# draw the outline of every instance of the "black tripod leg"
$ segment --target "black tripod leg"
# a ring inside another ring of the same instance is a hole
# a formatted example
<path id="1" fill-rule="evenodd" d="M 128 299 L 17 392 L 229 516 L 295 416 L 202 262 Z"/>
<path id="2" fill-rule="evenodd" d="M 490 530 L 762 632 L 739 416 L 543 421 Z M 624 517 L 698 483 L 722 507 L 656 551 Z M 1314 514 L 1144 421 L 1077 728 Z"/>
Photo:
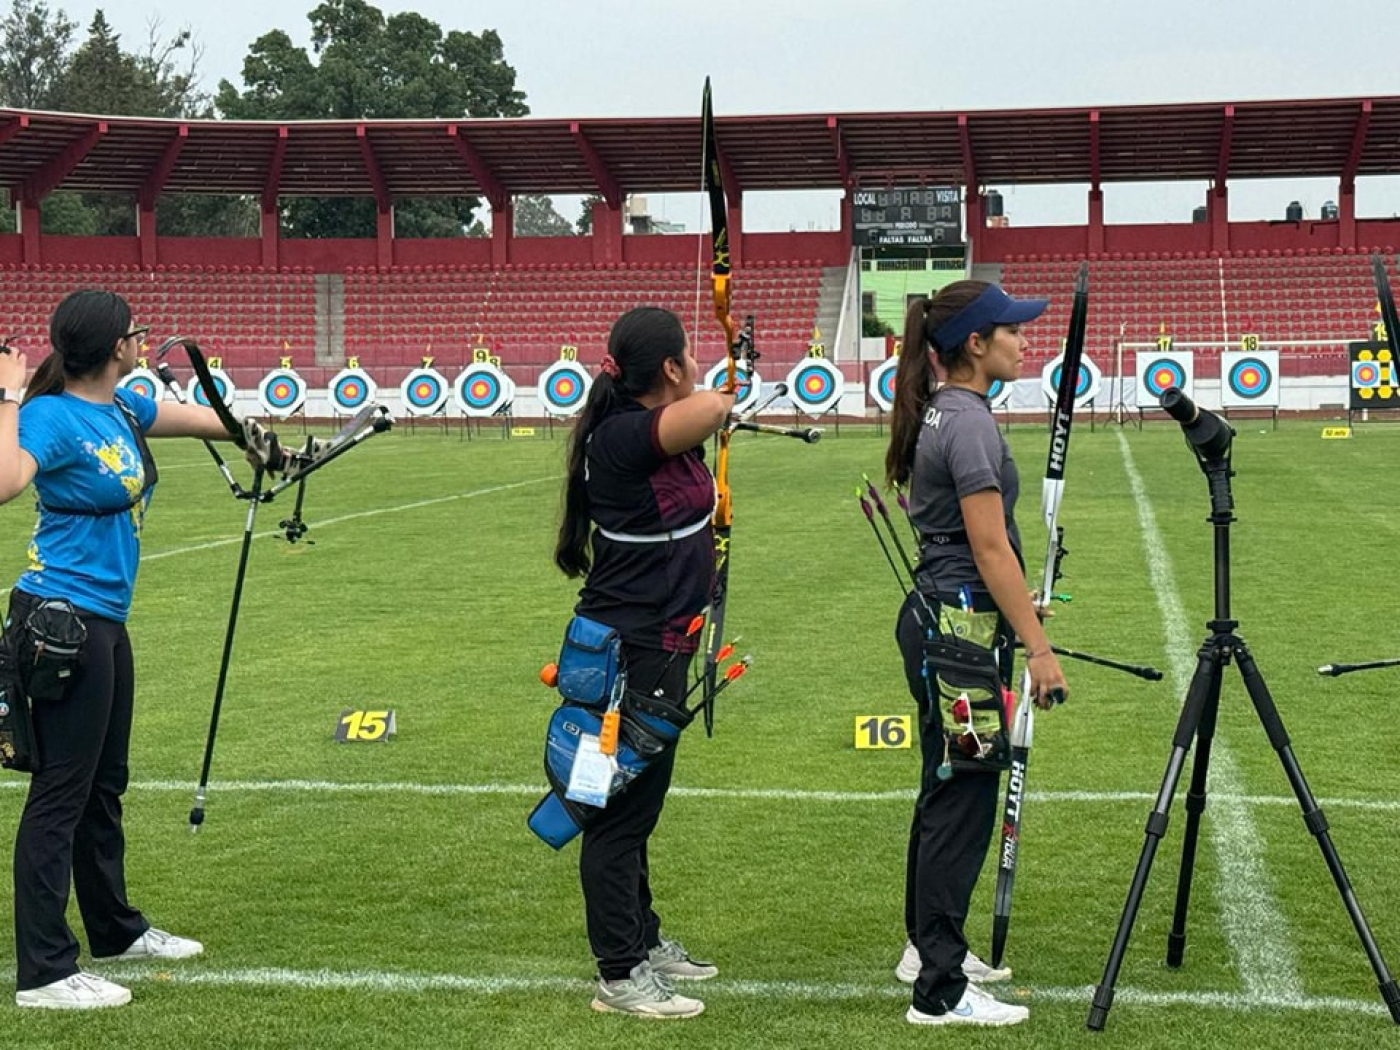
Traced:
<path id="1" fill-rule="evenodd" d="M 189 820 L 191 831 L 197 831 L 204 819 L 204 811 L 213 751 L 233 644 L 243 586 L 253 534 L 255 517 L 261 493 L 262 469 L 256 472 L 250 499 L 225 637 L 199 782 Z"/>
<path id="2" fill-rule="evenodd" d="M 1316 840 L 1376 976 L 1379 990 L 1394 1023 L 1400 1026 L 1400 991 L 1381 954 L 1343 867 L 1342 862 L 1330 838 L 1328 822 L 1312 794 L 1301 769 L 1291 749 L 1291 743 L 1268 688 L 1246 646 L 1242 642 L 1236 647 L 1237 662 L 1249 695 L 1273 748 L 1277 753 L 1302 810 L 1305 825 Z"/>
<path id="3" fill-rule="evenodd" d="M 1220 652 L 1213 635 L 1198 651 L 1198 660 L 1174 734 L 1173 747 L 1158 796 L 1146 823 L 1144 843 L 1101 982 L 1095 989 L 1086 1027 L 1095 1031 L 1102 1031 L 1114 996 L 1114 989 L 1158 845 L 1168 827 L 1168 812 L 1187 756 L 1206 707 L 1218 707 L 1220 680 Z"/>
<path id="4" fill-rule="evenodd" d="M 1221 659 L 1212 661 L 1207 695 L 1196 734 L 1196 748 L 1190 784 L 1185 799 L 1186 819 L 1173 922 L 1168 938 L 1166 964 L 1170 967 L 1179 967 L 1182 961 L 1186 939 L 1185 930 L 1202 814 L 1206 807 L 1209 761 L 1218 713 L 1224 650 L 1216 650 L 1222 653 Z"/>

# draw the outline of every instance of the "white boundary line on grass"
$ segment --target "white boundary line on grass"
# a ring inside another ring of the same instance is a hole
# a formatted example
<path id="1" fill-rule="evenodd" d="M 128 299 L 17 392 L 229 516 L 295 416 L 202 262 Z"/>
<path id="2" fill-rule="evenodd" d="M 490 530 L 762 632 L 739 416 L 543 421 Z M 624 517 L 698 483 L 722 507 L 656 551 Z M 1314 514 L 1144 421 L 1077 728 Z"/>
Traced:
<path id="1" fill-rule="evenodd" d="M 410 510 L 487 495 L 550 481 L 561 480 L 556 476 L 532 479 L 417 501 L 405 504 L 349 513 L 338 517 L 317 521 L 316 526 L 320 528 L 363 518 Z M 242 542 L 242 533 L 235 536 L 193 545 L 166 550 L 144 555 L 139 559 L 142 563 L 160 560 L 170 557 L 233 545 Z M 280 529 L 253 534 L 255 539 L 274 537 L 284 534 Z M 0 588 L 0 597 L 7 595 L 11 587 Z"/>
<path id="2" fill-rule="evenodd" d="M 475 976 L 368 970 L 302 970 L 286 968 L 201 969 L 197 963 L 174 967 L 145 964 L 105 964 L 103 970 L 119 980 L 223 987 L 292 988 L 311 991 L 352 990 L 399 994 L 454 992 L 488 996 L 529 992 L 586 993 L 594 987 L 591 981 L 560 976 Z M 1117 988 L 1114 1003 L 1154 1007 L 1212 1008 L 1236 1012 L 1285 1009 L 1306 1012 L 1332 1012 L 1388 1016 L 1381 1002 L 1297 994 L 1194 991 L 1154 992 L 1131 988 Z M 703 986 L 704 998 L 736 998 L 833 1001 L 908 999 L 908 988 L 895 983 L 872 984 L 792 981 L 722 980 Z M 1029 994 L 1027 1003 L 1091 1003 L 1094 988 L 1074 986 L 1022 986 Z"/>
<path id="3" fill-rule="evenodd" d="M 210 791 L 227 793 L 350 794 L 398 794 L 443 797 L 501 796 L 526 797 L 541 795 L 547 790 L 547 784 L 475 783 L 430 783 L 399 781 L 337 781 L 306 779 L 264 780 L 215 780 L 210 783 Z M 887 803 L 911 804 L 916 796 L 915 790 L 861 791 L 811 790 L 775 788 L 719 788 L 672 786 L 667 797 L 840 804 Z M 1066 804 L 1092 804 L 1153 803 L 1156 793 L 1135 791 L 1105 792 L 1081 791 L 1030 791 L 1029 801 Z M 1400 813 L 1400 799 L 1373 799 L 1328 798 L 1318 800 L 1322 809 L 1344 809 L 1384 813 Z M 1294 796 L 1241 795 L 1225 796 L 1212 792 L 1211 801 L 1226 799 L 1247 806 L 1297 807 Z M 194 791 L 194 781 L 167 780 L 132 781 L 130 791 L 169 793 Z M 20 779 L 0 780 L 0 790 L 27 788 L 27 781 Z"/>
<path id="4" fill-rule="evenodd" d="M 1211 749 L 1208 788 L 1208 813 L 1202 823 L 1214 846 L 1220 870 L 1215 882 L 1222 926 L 1247 994 L 1253 996 L 1295 998 L 1303 994 L 1287 923 L 1274 898 L 1263 861 L 1264 847 L 1247 806 L 1242 803 L 1242 782 L 1236 762 L 1217 728 Z M 1171 682 L 1177 696 L 1184 697 L 1196 666 L 1195 648 L 1188 633 L 1184 611 L 1175 586 L 1172 566 L 1143 479 L 1136 468 L 1126 436 L 1118 432 L 1123 465 L 1136 506 L 1150 579 L 1163 620 Z"/>

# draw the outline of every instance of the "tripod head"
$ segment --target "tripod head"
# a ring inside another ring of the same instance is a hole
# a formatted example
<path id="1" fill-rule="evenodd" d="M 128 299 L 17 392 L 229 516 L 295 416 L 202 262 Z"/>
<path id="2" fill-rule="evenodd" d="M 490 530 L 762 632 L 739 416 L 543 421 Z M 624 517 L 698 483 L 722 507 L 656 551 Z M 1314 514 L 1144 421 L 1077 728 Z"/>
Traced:
<path id="1" fill-rule="evenodd" d="M 1160 402 L 1162 409 L 1180 423 L 1185 437 L 1207 479 L 1212 507 L 1211 522 L 1223 526 L 1233 520 L 1233 501 L 1230 484 L 1232 442 L 1236 432 L 1217 414 L 1199 407 L 1177 387 L 1170 387 L 1161 395 Z"/>
<path id="2" fill-rule="evenodd" d="M 1160 402 L 1162 409 L 1182 425 L 1183 432 L 1190 446 L 1202 463 L 1217 460 L 1228 460 L 1235 431 L 1220 417 L 1212 412 L 1199 408 L 1180 388 L 1170 387 L 1161 395 Z"/>

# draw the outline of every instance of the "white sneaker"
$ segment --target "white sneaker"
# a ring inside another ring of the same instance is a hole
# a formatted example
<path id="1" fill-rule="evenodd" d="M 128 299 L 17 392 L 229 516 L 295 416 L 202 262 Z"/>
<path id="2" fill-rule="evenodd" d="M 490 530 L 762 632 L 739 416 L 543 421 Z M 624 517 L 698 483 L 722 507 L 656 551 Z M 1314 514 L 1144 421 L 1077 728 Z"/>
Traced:
<path id="1" fill-rule="evenodd" d="M 203 951 L 203 945 L 199 942 L 191 939 L 180 937 L 152 927 L 148 929 L 141 935 L 121 954 L 110 956 L 94 957 L 94 961 L 162 959 L 168 960 L 185 958 L 200 955 Z"/>
<path id="2" fill-rule="evenodd" d="M 969 984 L 962 998 L 956 1006 L 942 1014 L 928 1014 L 911 1005 L 906 1014 L 906 1019 L 910 1024 L 925 1025 L 943 1025 L 962 1024 L 982 1026 L 1008 1026 L 1026 1021 L 1030 1013 L 1027 1007 L 1002 1003 Z"/>
<path id="3" fill-rule="evenodd" d="M 969 950 L 966 955 L 961 968 L 968 980 L 979 985 L 1009 980 L 1013 974 L 1009 967 L 995 968 L 991 967 Z M 904 951 L 895 971 L 897 978 L 903 983 L 912 984 L 917 980 L 921 967 L 921 960 L 917 947 L 907 941 Z"/>
<path id="4" fill-rule="evenodd" d="M 96 1009 L 121 1006 L 130 1002 L 132 993 L 126 988 L 92 974 L 81 972 L 38 988 L 15 992 L 15 1002 L 18 1007 L 77 1010 Z"/>
<path id="5" fill-rule="evenodd" d="M 674 980 L 705 980 L 718 975 L 718 968 L 711 962 L 693 959 L 679 941 L 668 939 L 663 934 L 659 945 L 649 951 L 649 961 L 653 970 L 658 974 Z"/>
<path id="6" fill-rule="evenodd" d="M 649 1019 L 681 1019 L 695 1016 L 704 1011 L 703 1001 L 677 994 L 670 980 L 654 970 L 649 962 L 644 961 L 633 968 L 628 978 L 613 981 L 599 980 L 591 1006 L 596 1011 L 628 1014 Z"/>

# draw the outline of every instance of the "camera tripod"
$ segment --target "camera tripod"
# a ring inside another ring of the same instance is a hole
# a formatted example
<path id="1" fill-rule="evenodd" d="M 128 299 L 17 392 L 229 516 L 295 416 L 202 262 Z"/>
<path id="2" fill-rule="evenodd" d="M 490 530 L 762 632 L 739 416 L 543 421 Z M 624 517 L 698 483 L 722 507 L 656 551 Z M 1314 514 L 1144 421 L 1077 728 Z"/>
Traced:
<path id="1" fill-rule="evenodd" d="M 1194 739 L 1197 751 L 1185 804 L 1187 815 L 1173 921 L 1168 939 L 1166 964 L 1174 968 L 1182 963 L 1186 939 L 1186 922 L 1201 815 L 1206 805 L 1208 768 L 1225 666 L 1233 662 L 1238 668 L 1251 701 L 1301 807 L 1305 827 L 1314 836 L 1378 980 L 1378 988 L 1393 1020 L 1400 1025 L 1400 992 L 1376 944 L 1328 832 L 1328 822 L 1308 787 L 1273 699 L 1230 611 L 1230 525 L 1234 520 L 1231 486 L 1230 444 L 1234 433 L 1217 415 L 1199 410 L 1174 387 L 1163 395 L 1162 406 L 1181 423 L 1209 484 L 1214 532 L 1215 617 L 1207 623 L 1209 632 L 1197 655 L 1197 663 L 1173 737 L 1173 745 L 1162 785 L 1146 825 L 1146 836 L 1101 983 L 1095 989 L 1086 1027 L 1102 1031 L 1113 1001 L 1115 985 L 1156 852 L 1168 824 L 1168 811 Z"/>

